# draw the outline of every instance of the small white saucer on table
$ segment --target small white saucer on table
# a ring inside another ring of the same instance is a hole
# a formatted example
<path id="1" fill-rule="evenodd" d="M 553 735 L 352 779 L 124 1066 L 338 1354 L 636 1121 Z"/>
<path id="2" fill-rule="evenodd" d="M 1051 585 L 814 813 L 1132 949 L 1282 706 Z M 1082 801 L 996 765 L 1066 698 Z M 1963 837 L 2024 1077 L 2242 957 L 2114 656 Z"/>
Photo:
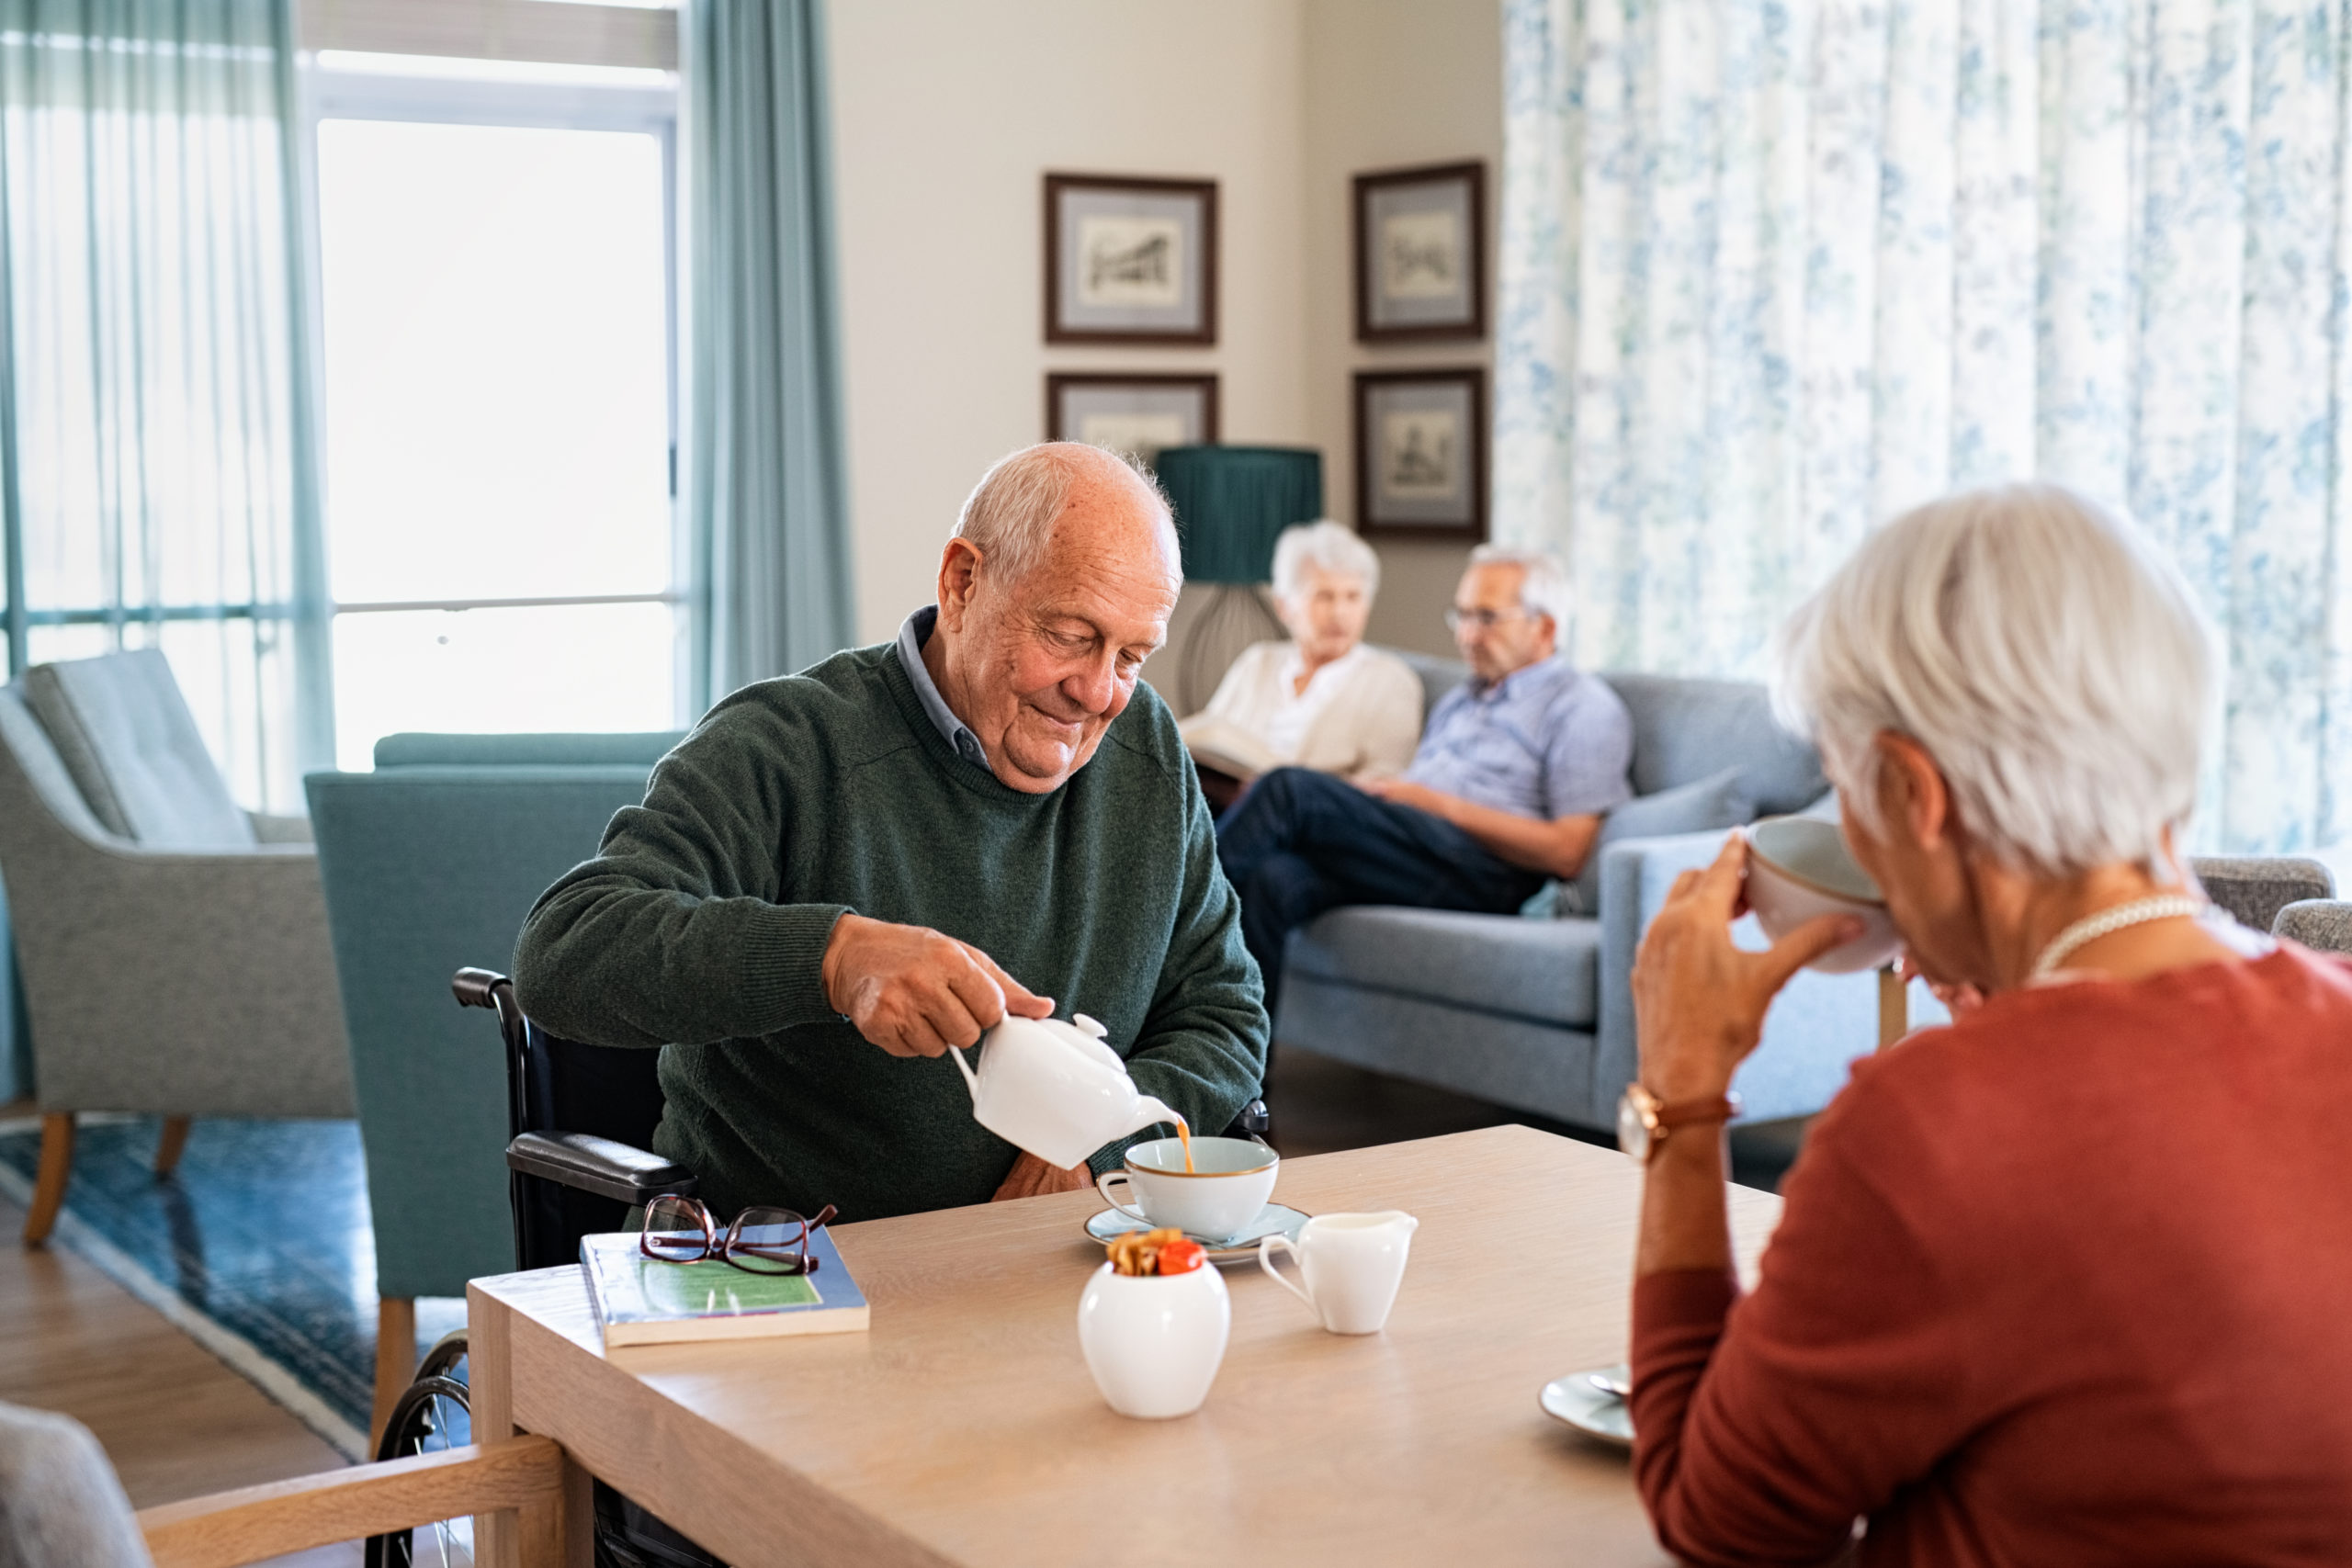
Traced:
<path id="1" fill-rule="evenodd" d="M 1538 1402 L 1548 1415 L 1608 1445 L 1630 1450 L 1634 1439 L 1629 1407 L 1623 1399 L 1601 1387 L 1596 1377 L 1623 1385 L 1630 1381 L 1630 1369 L 1623 1363 L 1610 1367 L 1572 1373 L 1544 1385 Z"/>
<path id="2" fill-rule="evenodd" d="M 1253 1223 L 1233 1236 L 1219 1238 L 1189 1236 L 1204 1247 L 1210 1262 L 1235 1263 L 1256 1258 L 1259 1243 L 1267 1236 L 1280 1234 L 1294 1242 L 1310 1215 L 1282 1204 L 1267 1203 Z M 1106 1245 L 1119 1235 L 1154 1228 L 1116 1209 L 1105 1208 L 1090 1216 L 1084 1226 L 1088 1236 Z"/>

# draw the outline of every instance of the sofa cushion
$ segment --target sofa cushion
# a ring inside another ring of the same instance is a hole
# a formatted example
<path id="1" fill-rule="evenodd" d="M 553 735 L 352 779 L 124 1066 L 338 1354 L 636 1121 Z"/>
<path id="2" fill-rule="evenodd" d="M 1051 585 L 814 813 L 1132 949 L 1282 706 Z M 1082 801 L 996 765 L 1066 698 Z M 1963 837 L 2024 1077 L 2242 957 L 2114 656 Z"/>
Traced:
<path id="1" fill-rule="evenodd" d="M 109 831 L 149 847 L 214 850 L 249 848 L 257 841 L 251 821 L 228 791 L 162 652 L 148 649 L 33 667 L 23 677 L 26 696 L 93 814 Z"/>
<path id="2" fill-rule="evenodd" d="M 1755 813 L 1744 785 L 1744 771 L 1736 765 L 1701 781 L 1630 801 L 1606 814 L 1596 843 L 1576 879 L 1559 886 L 1555 915 L 1597 915 L 1600 911 L 1601 852 L 1612 842 L 1633 839 L 1667 837 L 1733 828 L 1751 820 Z"/>
<path id="3" fill-rule="evenodd" d="M 1635 733 L 1631 778 L 1636 795 L 1649 795 L 1709 778 L 1731 764 L 1742 769 L 1742 784 L 1756 813 L 1769 815 L 1796 812 L 1817 798 L 1826 786 L 1815 749 L 1782 728 L 1773 714 L 1766 688 L 1752 682 L 1604 671 L 1602 676 L 1625 704 Z"/>
<path id="4" fill-rule="evenodd" d="M 1535 921 L 1503 916 L 1383 907 L 1353 907 L 1329 911 L 1294 934 L 1285 954 L 1284 976 L 1305 973 L 1318 978 L 1569 1028 L 1589 1029 L 1597 1020 L 1599 923 L 1580 919 Z"/>

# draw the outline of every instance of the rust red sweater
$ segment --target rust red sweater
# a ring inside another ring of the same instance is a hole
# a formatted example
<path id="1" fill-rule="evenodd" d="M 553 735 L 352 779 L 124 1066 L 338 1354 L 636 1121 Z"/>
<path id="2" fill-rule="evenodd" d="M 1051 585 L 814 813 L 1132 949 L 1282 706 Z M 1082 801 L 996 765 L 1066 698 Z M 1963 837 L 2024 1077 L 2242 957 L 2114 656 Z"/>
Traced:
<path id="1" fill-rule="evenodd" d="M 1951 1028 L 1926 1032 L 1865 1062 L 1811 1132 L 1752 1295 L 1712 1272 L 1664 1272 L 1639 1280 L 1633 1303 L 1637 1482 L 1665 1546 L 1696 1563 L 1801 1563 L 1829 1556 L 1866 1516 L 1865 1564 L 2352 1564 L 2352 968 L 2289 946 L 2252 963 L 2178 970 L 2132 983 L 2091 980 L 2002 995 Z"/>

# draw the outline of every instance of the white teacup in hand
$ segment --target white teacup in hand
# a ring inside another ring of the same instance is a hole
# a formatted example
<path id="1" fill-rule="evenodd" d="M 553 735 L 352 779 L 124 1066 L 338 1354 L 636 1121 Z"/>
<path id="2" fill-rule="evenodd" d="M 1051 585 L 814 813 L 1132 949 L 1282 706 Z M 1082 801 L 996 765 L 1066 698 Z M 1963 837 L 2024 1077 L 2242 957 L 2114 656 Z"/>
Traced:
<path id="1" fill-rule="evenodd" d="M 1383 1329 L 1402 1280 L 1418 1219 L 1399 1210 L 1376 1213 L 1324 1214 L 1306 1221 L 1295 1243 L 1278 1234 L 1262 1239 L 1258 1255 L 1262 1270 L 1314 1309 L 1327 1331 L 1347 1335 L 1373 1334 Z M 1276 1247 L 1291 1252 L 1299 1266 L 1304 1286 L 1293 1283 L 1276 1269 L 1272 1257 Z"/>

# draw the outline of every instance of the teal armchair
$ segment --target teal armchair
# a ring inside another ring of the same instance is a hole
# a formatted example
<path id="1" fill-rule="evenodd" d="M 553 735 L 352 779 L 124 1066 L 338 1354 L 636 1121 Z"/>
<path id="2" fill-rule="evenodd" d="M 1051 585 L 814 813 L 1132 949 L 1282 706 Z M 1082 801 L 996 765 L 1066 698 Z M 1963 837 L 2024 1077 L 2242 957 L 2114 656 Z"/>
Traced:
<path id="1" fill-rule="evenodd" d="M 524 919 L 542 891 L 571 866 L 594 854 L 615 811 L 641 802 L 652 764 L 681 737 L 669 735 L 392 736 L 379 743 L 372 773 L 314 773 L 305 780 L 343 1004 L 373 1214 L 379 1305 L 377 1402 L 378 1421 L 413 1371 L 415 1296 L 462 1296 L 469 1279 L 514 1268 L 504 1151 L 508 1136 L 504 1069 L 495 1030 L 452 1000 L 450 978 L 461 965 L 506 965 Z"/>

